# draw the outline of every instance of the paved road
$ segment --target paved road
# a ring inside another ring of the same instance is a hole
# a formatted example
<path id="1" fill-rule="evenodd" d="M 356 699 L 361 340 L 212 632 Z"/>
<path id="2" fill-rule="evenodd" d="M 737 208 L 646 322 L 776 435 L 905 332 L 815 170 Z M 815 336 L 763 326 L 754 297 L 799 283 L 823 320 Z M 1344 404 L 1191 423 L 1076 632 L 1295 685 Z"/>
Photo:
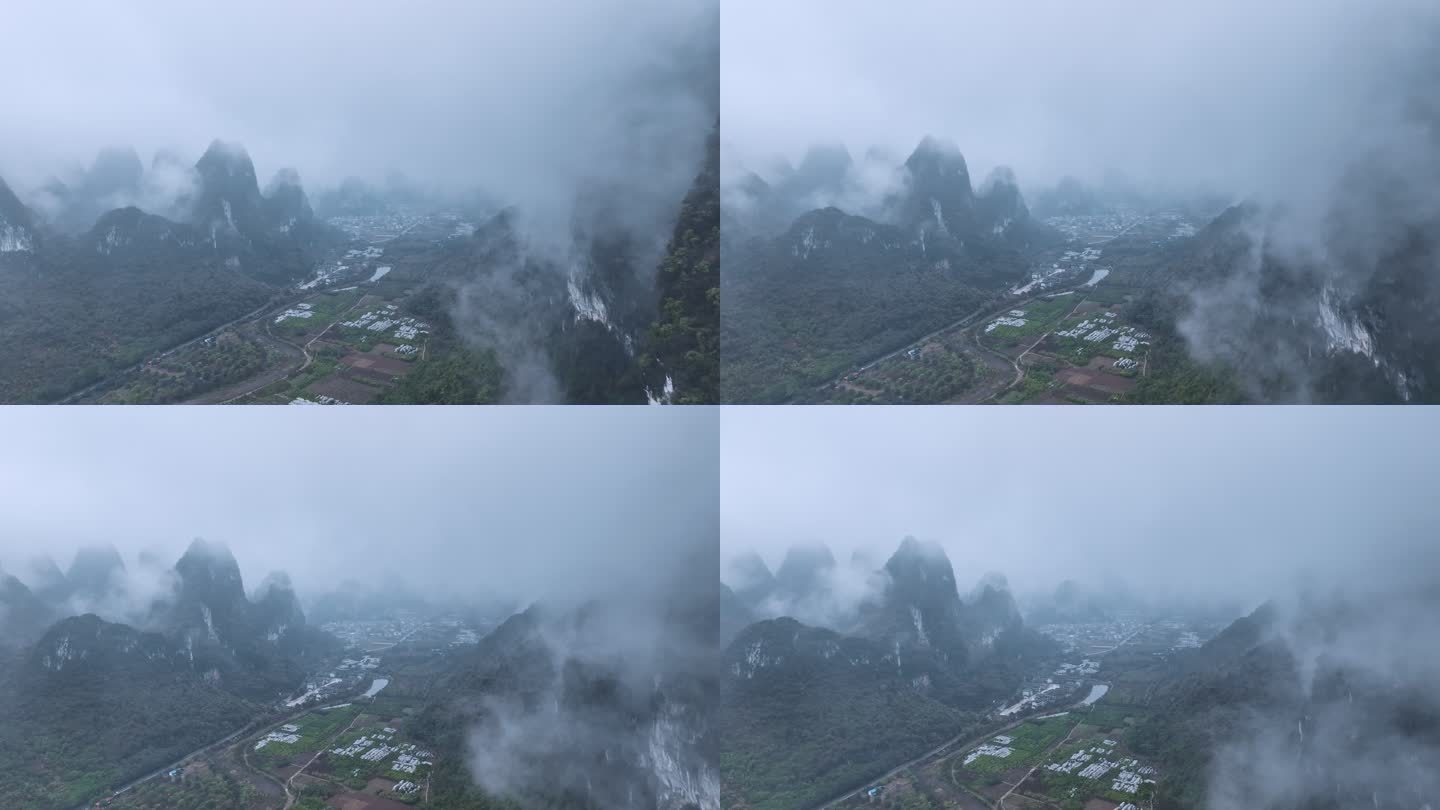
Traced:
<path id="1" fill-rule="evenodd" d="M 271 328 L 272 320 L 267 318 L 264 331 L 259 333 L 260 337 L 281 354 L 290 356 L 287 361 L 279 361 L 260 371 L 258 375 L 220 388 L 205 392 L 185 401 L 183 404 L 208 404 L 227 403 L 288 377 L 292 373 L 291 364 L 298 366 L 304 357 L 303 347 L 272 333 Z"/>
<path id="2" fill-rule="evenodd" d="M 827 810 L 852 798 L 871 786 L 887 781 L 915 765 L 940 755 L 964 740 L 964 744 L 958 747 L 963 748 L 978 744 L 1000 733 L 1020 725 L 1027 717 L 990 730 L 984 734 L 966 739 L 965 734 L 958 735 L 941 745 L 892 769 L 881 776 L 867 782 L 862 786 L 816 807 L 815 810 Z"/>
<path id="3" fill-rule="evenodd" d="M 957 746 L 966 735 L 960 734 L 941 745 L 890 770 L 880 777 L 868 781 L 860 787 L 815 807 L 814 810 L 828 810 L 852 798 L 871 786 L 888 781 L 897 775 L 916 765 L 938 756 Z M 1054 713 L 1057 707 L 1048 707 L 1044 710 L 1037 710 L 1003 725 L 966 739 L 958 748 L 962 750 L 981 743 L 1004 731 L 1014 728 L 1040 713 Z M 1144 629 L 1143 627 L 1136 630 L 1113 646 L 1090 655 L 1105 655 L 1125 645 Z M 1059 711 L 1066 711 L 1082 708 L 1087 705 L 1084 697 Z M 1070 738 L 1068 733 L 1066 738 L 1056 745 L 1062 744 Z M 1017 781 L 1016 786 L 1025 780 Z M 1006 795 L 1013 791 L 1014 787 Z"/>
<path id="4" fill-rule="evenodd" d="M 1115 645 L 1109 648 L 1092 653 L 1092 654 L 1097 656 L 1107 654 L 1123 646 L 1141 632 L 1144 628 L 1143 627 L 1133 632 Z"/>
<path id="5" fill-rule="evenodd" d="M 903 353 L 923 344 L 936 337 L 962 327 L 975 318 L 981 315 L 987 311 L 988 307 L 981 307 L 973 312 L 902 347 L 869 361 L 858 367 L 849 370 L 834 378 L 814 387 L 814 392 L 823 392 L 832 390 L 848 377 L 864 372 Z M 788 401 L 793 403 L 800 395 L 796 395 Z"/>
<path id="6" fill-rule="evenodd" d="M 75 404 L 126 374 L 139 369 L 151 361 L 168 356 L 175 352 L 215 336 L 224 331 L 239 324 L 252 320 L 279 306 L 272 300 L 261 307 L 213 329 L 199 336 L 175 345 L 156 354 L 150 355 L 130 366 L 113 372 L 102 379 L 84 388 L 74 392 L 49 404 Z"/>
<path id="7" fill-rule="evenodd" d="M 375 648 L 369 652 L 377 652 L 383 650 L 388 650 L 406 641 L 422 628 L 419 625 L 398 639 L 392 642 L 372 642 L 371 646 Z M 377 647 L 378 644 L 383 644 L 383 647 Z"/>
<path id="8" fill-rule="evenodd" d="M 1042 334 L 1018 355 L 1010 361 L 1015 373 L 1014 377 L 1008 384 L 991 394 L 989 398 L 993 400 L 1023 382 L 1025 372 L 1022 365 L 1023 357 L 1035 348 L 1051 334 L 1051 330 Z M 1077 295 L 1077 302 L 1070 312 L 1062 318 L 1061 322 L 1074 315 L 1075 311 L 1089 298 L 1083 295 Z M 986 350 L 991 351 L 980 343 L 980 336 L 978 331 L 974 332 L 976 345 Z"/>
<path id="9" fill-rule="evenodd" d="M 1036 764 L 1027 772 L 1025 776 L 1015 782 L 999 799 L 997 804 L 998 810 L 1004 810 L 1004 801 L 1039 768 L 1054 750 L 1068 742 L 1074 731 L 1081 724 L 1077 722 L 1062 740 L 1049 746 Z"/>
<path id="10" fill-rule="evenodd" d="M 303 372 L 314 360 L 310 349 L 313 344 L 327 333 L 334 324 L 341 321 L 366 298 L 363 293 L 351 306 L 341 313 L 321 332 L 302 345 L 297 344 L 276 335 L 271 330 L 272 321 L 266 321 L 265 330 L 267 337 L 284 344 L 294 350 L 299 352 L 303 359 L 297 367 L 289 369 L 284 365 L 274 367 L 243 383 L 237 394 L 233 386 L 226 390 L 223 397 L 216 397 L 214 393 L 199 398 L 226 404 L 232 404 L 249 396 L 281 380 L 288 380 Z"/>
<path id="11" fill-rule="evenodd" d="M 297 799 L 291 789 L 291 785 L 296 777 L 302 773 L 320 756 L 327 750 L 330 744 L 350 730 L 362 714 L 357 713 L 345 728 L 331 737 L 311 758 L 286 780 L 284 784 L 286 799 L 284 810 L 289 810 Z"/>
<path id="12" fill-rule="evenodd" d="M 861 373 L 924 344 L 938 336 L 966 327 L 1016 308 L 1025 306 L 1042 297 L 1052 296 L 1060 292 L 1075 291 L 1085 288 L 1085 282 L 1081 282 L 1057 290 L 1040 292 L 1023 299 L 1007 301 L 994 308 L 983 307 L 898 349 L 865 363 L 815 387 L 816 393 L 832 390 L 847 377 Z M 985 398 L 992 399 L 1017 384 L 1024 376 L 1017 362 L 1006 359 L 1018 376 L 1014 382 Z M 1106 244 L 1119 238 L 1139 224 L 1142 220 L 1136 220 L 1117 233 L 1099 242 L 1089 243 L 1087 247 Z M 976 341 L 979 346 L 977 334 Z"/>
<path id="13" fill-rule="evenodd" d="M 277 309 L 299 302 L 314 294 L 315 290 L 301 290 L 295 286 L 282 290 L 284 297 L 277 296 L 259 308 L 216 327 L 199 336 L 175 345 L 153 354 L 130 366 L 111 373 L 102 379 L 84 388 L 69 394 L 51 404 L 76 404 L 125 375 L 141 368 L 147 363 L 166 356 L 235 327 L 258 319 Z M 214 401 L 203 394 L 187 402 L 196 404 Z M 311 359 L 306 351 L 304 364 L 293 373 L 298 373 L 309 365 Z M 399 233 L 403 234 L 417 226 L 411 225 Z M 272 384 L 276 379 L 268 379 L 264 385 Z M 269 335 L 269 321 L 266 330 Z M 270 333 L 271 338 L 278 338 Z"/>
<path id="14" fill-rule="evenodd" d="M 282 724 L 313 711 L 315 707 L 311 706 L 269 721 L 258 719 L 252 720 L 243 727 L 220 739 L 209 743 L 187 754 L 183 757 L 144 776 L 135 779 L 112 792 L 112 796 L 124 793 L 145 782 L 158 777 L 200 755 L 226 745 L 247 734 L 259 726 L 272 726 Z M 85 810 L 91 806 L 91 801 L 79 806 L 74 810 Z M 265 773 L 252 768 L 259 773 Z"/>
<path id="15" fill-rule="evenodd" d="M 1001 726 L 992 728 L 983 733 L 967 738 L 965 734 L 958 735 L 939 746 L 892 769 L 881 776 L 868 781 L 860 787 L 815 807 L 814 810 L 827 810 L 852 798 L 871 786 L 887 781 L 911 767 L 940 755 L 953 748 L 965 749 L 983 742 L 998 734 L 1018 726 L 1035 716 L 1033 712 Z M 1084 703 L 1082 698 L 1061 711 L 1082 707 Z M 1048 707 L 1044 712 L 1052 713 L 1056 707 Z"/>
<path id="16" fill-rule="evenodd" d="M 127 792 L 137 786 L 160 776 L 182 765 L 193 758 L 213 749 L 224 745 L 249 732 L 257 725 L 258 721 L 252 720 L 244 727 L 219 740 L 207 744 L 187 754 L 179 759 L 148 774 L 133 780 L 112 792 L 109 796 L 117 796 Z M 91 806 L 92 801 L 78 806 L 75 810 L 85 810 Z"/>

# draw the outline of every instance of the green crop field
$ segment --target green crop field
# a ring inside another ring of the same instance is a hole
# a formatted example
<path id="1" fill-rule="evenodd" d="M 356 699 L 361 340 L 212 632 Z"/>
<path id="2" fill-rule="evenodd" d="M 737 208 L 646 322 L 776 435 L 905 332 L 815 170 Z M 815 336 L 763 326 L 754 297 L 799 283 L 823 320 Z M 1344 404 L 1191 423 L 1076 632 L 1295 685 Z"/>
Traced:
<path id="1" fill-rule="evenodd" d="M 350 706 L 327 711 L 314 711 L 290 722 L 299 728 L 299 738 L 294 744 L 272 740 L 259 749 L 253 747 L 270 732 L 281 732 L 280 724 L 269 728 L 248 742 L 250 760 L 263 767 L 274 767 L 286 764 L 299 752 L 315 752 L 325 746 L 331 738 L 347 726 L 361 711 L 360 706 Z"/>

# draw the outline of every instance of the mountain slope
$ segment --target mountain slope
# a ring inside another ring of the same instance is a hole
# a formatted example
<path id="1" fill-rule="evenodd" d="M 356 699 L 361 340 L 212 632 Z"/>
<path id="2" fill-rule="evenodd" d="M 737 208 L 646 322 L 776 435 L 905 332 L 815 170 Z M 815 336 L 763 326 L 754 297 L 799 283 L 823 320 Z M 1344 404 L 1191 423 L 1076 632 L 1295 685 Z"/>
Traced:
<path id="1" fill-rule="evenodd" d="M 236 694 L 258 698 L 270 697 L 295 689 L 303 677 L 305 661 L 311 656 L 338 651 L 338 644 L 332 637 L 307 627 L 298 601 L 284 576 L 272 576 L 256 603 L 246 596 L 238 564 L 226 546 L 195 540 L 175 566 L 178 587 L 174 599 L 157 605 L 153 611 L 167 634 L 183 645 L 192 668 Z"/>
<path id="2" fill-rule="evenodd" d="M 675 404 L 713 404 L 719 401 L 720 369 L 720 278 L 719 134 L 718 127 L 709 135 L 705 165 L 683 202 L 671 240 L 656 279 L 660 314 L 647 335 L 648 351 L 656 366 L 646 376 L 651 399 L 664 398 Z"/>
<path id="3" fill-rule="evenodd" d="M 411 262 L 425 273 L 398 267 L 389 278 L 416 281 L 426 320 L 435 325 L 431 361 L 421 361 L 412 377 L 424 377 L 428 366 L 448 364 L 447 356 L 484 355 L 500 366 L 503 385 L 487 378 L 476 390 L 505 389 L 491 398 L 515 403 L 640 404 L 650 401 L 685 403 L 714 402 L 719 362 L 715 336 L 719 321 L 716 247 L 718 240 L 715 179 L 718 143 L 713 136 L 687 195 L 655 222 L 637 222 L 616 213 L 615 200 L 627 191 L 610 183 L 581 189 L 565 236 L 557 243 L 552 234 L 539 241 L 526 212 L 506 207 L 480 224 L 468 238 L 453 239 Z M 409 390 L 386 401 L 423 404 L 436 401 L 427 390 Z M 436 393 L 465 386 L 432 386 Z M 666 248 L 657 237 L 663 232 L 670 237 Z"/>
<path id="4" fill-rule="evenodd" d="M 949 559 L 938 545 L 922 543 L 908 536 L 883 567 L 888 576 L 885 593 L 878 604 L 871 609 L 863 624 L 865 635 L 906 647 L 931 648 L 942 659 L 962 666 L 969 658 L 964 610 Z"/>
<path id="5" fill-rule="evenodd" d="M 0 649 L 13 645 L 22 644 L 32 641 L 42 632 L 53 616 L 50 606 L 20 580 L 4 571 L 0 571 Z"/>
<path id="6" fill-rule="evenodd" d="M 728 585 L 721 584 L 720 617 L 720 642 L 722 647 L 727 645 L 739 632 L 756 620 L 755 614 L 736 594 Z"/>
<path id="7" fill-rule="evenodd" d="M 131 147 L 106 147 L 99 152 L 90 167 L 69 183 L 54 178 L 39 192 L 48 213 L 47 221 L 64 233 L 77 234 L 91 229 L 99 217 L 107 211 L 136 204 L 142 194 L 145 168 L 138 154 Z"/>
<path id="8" fill-rule="evenodd" d="M 0 655 L 0 764 L 9 776 L 0 786 L 0 806 L 45 808 L 70 807 L 239 729 L 268 703 L 298 686 L 306 669 L 339 649 L 337 640 L 308 626 L 285 577 L 274 576 L 253 603 L 245 596 L 237 565 L 225 547 L 196 541 L 175 566 L 176 592 L 151 606 L 145 628 L 112 622 L 91 614 L 62 617 L 30 643 Z M 68 577 L 77 586 L 68 603 L 81 602 L 81 594 L 113 594 L 122 564 L 112 549 L 100 548 L 79 553 Z M 0 579 L 0 601 L 15 595 Z"/>
<path id="9" fill-rule="evenodd" d="M 935 699 L 922 680 L 908 680 L 897 657 L 877 643 L 784 619 L 762 621 L 744 629 L 724 650 L 721 712 L 722 780 L 725 807 L 779 810 L 813 805 L 949 738 L 975 719 L 971 714 Z"/>
<path id="10" fill-rule="evenodd" d="M 1033 625 L 1052 624 L 1072 624 L 1109 621 L 1112 617 L 1101 594 L 1091 591 L 1073 580 L 1067 580 L 1060 583 L 1049 597 L 1036 604 L 1027 614 L 1027 621 Z"/>
<path id="11" fill-rule="evenodd" d="M 660 637 L 647 637 L 657 617 L 642 619 L 616 603 L 591 603 L 573 611 L 553 612 L 534 606 L 504 622 L 452 667 L 437 689 L 438 696 L 421 717 L 417 732 L 444 750 L 467 750 L 468 769 L 453 760 L 435 773 L 443 801 L 463 807 L 490 807 L 499 794 L 529 805 L 607 810 L 631 807 L 718 810 L 719 790 L 714 722 L 716 691 L 714 656 L 717 614 L 716 599 L 690 594 L 662 609 Z"/>
<path id="12" fill-rule="evenodd" d="M 960 246 L 980 234 L 980 221 L 967 164 L 957 144 L 926 135 L 904 163 L 906 188 L 889 202 L 893 218 L 902 226 L 911 230 L 929 232 L 934 238 L 955 240 Z"/>
<path id="13" fill-rule="evenodd" d="M 73 807 L 99 791 L 146 770 L 153 769 L 240 727 L 251 715 L 251 708 L 243 701 L 183 669 L 181 651 L 167 639 L 87 615 L 61 620 L 38 642 L 23 666 L 0 674 L 0 762 L 6 763 L 9 776 L 0 786 L 0 802 L 11 807 L 54 808 Z"/>
<path id="14" fill-rule="evenodd" d="M 761 557 L 752 551 L 741 554 L 730 560 L 724 579 L 730 582 L 738 599 L 752 610 L 758 607 L 772 594 L 775 587 L 775 577 Z"/>
<path id="15" fill-rule="evenodd" d="M 111 193 L 101 197 L 130 206 L 85 213 L 73 236 L 41 231 L 32 215 L 0 181 L 0 337 L 10 349 L 0 359 L 0 402 L 46 402 L 59 399 L 153 354 L 255 310 L 286 286 L 309 272 L 319 252 L 338 244 L 342 235 L 315 219 L 294 171 L 281 171 L 266 197 L 260 193 L 250 158 L 243 148 L 216 142 L 192 169 L 159 164 L 150 171 L 183 176 L 192 190 L 174 204 L 185 221 L 176 221 L 133 207 L 134 195 Z M 120 169 L 100 173 L 126 175 Z"/>
<path id="16" fill-rule="evenodd" d="M 83 547 L 79 549 L 64 577 L 71 589 L 69 596 L 90 604 L 103 601 L 123 587 L 123 579 L 125 575 L 125 565 L 117 550 L 111 545 Z"/>
<path id="17" fill-rule="evenodd" d="M 1283 611 L 1270 603 L 1240 619 L 1205 646 L 1176 658 L 1154 689 L 1151 704 L 1156 710 L 1133 734 L 1136 748 L 1165 762 L 1167 776 L 1157 792 L 1156 807 L 1165 810 L 1256 808 L 1263 810 L 1337 810 L 1350 807 L 1403 808 L 1422 806 L 1440 787 L 1434 772 L 1426 763 L 1440 754 L 1440 705 L 1430 688 L 1437 671 L 1430 651 L 1407 643 L 1415 626 L 1440 619 L 1440 588 L 1402 589 L 1357 598 L 1328 596 L 1288 605 Z"/>
<path id="18" fill-rule="evenodd" d="M 0 254 L 24 254 L 36 251 L 38 244 L 34 214 L 15 195 L 8 185 L 0 177 Z"/>
<path id="19" fill-rule="evenodd" d="M 727 239 L 722 246 L 723 319 L 722 334 L 724 399 L 729 402 L 780 402 L 804 397 L 816 386 L 948 324 L 995 300 L 1024 273 L 1028 252 L 1060 242 L 1059 234 L 1030 217 L 1011 172 L 998 170 L 976 194 L 963 156 L 954 144 L 926 136 L 902 166 L 902 189 L 884 200 L 882 221 L 832 208 L 813 210 L 798 217 L 780 235 Z"/>
<path id="20" fill-rule="evenodd" d="M 784 618 L 759 621 L 739 631 L 724 649 L 722 689 L 722 758 L 727 806 L 775 809 L 811 805 L 863 782 L 965 730 L 1016 689 L 1023 674 L 1055 649 L 1053 643 L 1024 628 L 1010 594 L 997 582 L 985 582 L 968 601 L 960 598 L 950 561 L 941 547 L 906 538 L 882 569 L 883 592 L 862 604 L 852 633 L 842 633 Z M 812 572 L 826 570 L 826 553 L 814 550 L 796 555 L 790 579 L 802 583 L 813 582 Z"/>
<path id="21" fill-rule="evenodd" d="M 1438 140 L 1420 163 L 1367 152 L 1355 157 L 1339 177 L 1333 196 L 1294 205 L 1233 205 L 1187 243 L 1162 275 L 1165 287 L 1154 295 L 1158 326 L 1173 333 L 1188 359 L 1229 379 L 1250 402 L 1421 403 L 1440 401 L 1440 325 L 1433 308 L 1440 260 L 1440 213 L 1424 200 L 1440 175 Z"/>

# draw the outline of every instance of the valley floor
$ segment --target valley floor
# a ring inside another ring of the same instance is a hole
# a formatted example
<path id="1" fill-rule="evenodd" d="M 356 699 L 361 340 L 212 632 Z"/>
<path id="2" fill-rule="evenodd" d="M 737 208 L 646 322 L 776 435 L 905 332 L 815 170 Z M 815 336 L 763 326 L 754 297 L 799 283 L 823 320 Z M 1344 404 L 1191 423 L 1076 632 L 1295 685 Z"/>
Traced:
<path id="1" fill-rule="evenodd" d="M 874 808 L 906 810 L 1038 810 L 1045 807 L 1066 810 L 1145 810 L 1163 774 L 1154 765 L 1128 748 L 1127 731 L 1147 716 L 1148 684 L 1157 663 L 1199 642 L 1199 635 L 1186 623 L 1174 620 L 1148 621 L 1136 619 L 1102 623 L 1042 626 L 1040 630 L 1067 645 L 1066 661 L 1035 673 L 1022 688 L 1017 702 L 994 709 L 982 731 L 971 732 L 925 753 L 858 788 L 819 806 L 816 810 Z"/>
<path id="2" fill-rule="evenodd" d="M 430 325 L 406 306 L 415 285 L 389 275 L 396 266 L 421 259 L 426 252 L 469 229 L 453 213 L 421 216 L 348 217 L 331 222 L 348 230 L 354 240 L 319 263 L 312 276 L 267 305 L 198 337 L 149 357 L 142 362 L 65 398 L 66 403 L 109 404 L 157 404 L 179 402 L 202 404 L 363 404 L 377 401 L 430 355 Z"/>
<path id="3" fill-rule="evenodd" d="M 448 653 L 476 643 L 479 634 L 455 620 L 402 619 L 337 622 L 325 626 L 350 644 L 344 658 L 321 665 L 310 680 L 327 688 L 306 693 L 303 705 L 283 702 L 239 730 L 110 792 L 96 806 L 137 810 L 184 807 L 223 807 L 244 810 L 319 810 L 333 807 L 348 810 L 398 810 L 431 804 L 431 768 L 446 752 L 431 751 L 412 736 L 410 729 L 426 698 L 412 691 L 397 693 L 386 689 L 394 679 L 423 678 Z M 344 683 L 329 687 L 334 675 L 343 676 Z"/>
<path id="4" fill-rule="evenodd" d="M 1127 314 L 1139 294 L 1153 283 L 1142 262 L 1114 268 L 1105 253 L 1113 247 L 1128 254 L 1149 253 L 1152 264 L 1163 247 L 1191 232 L 1193 225 L 1179 214 L 1164 212 L 1146 215 L 1077 217 L 1050 220 L 1071 237 L 1064 249 L 1040 257 L 1028 283 L 1016 286 L 1003 304 L 965 315 L 953 324 L 823 384 L 807 402 L 846 404 L 912 403 L 917 404 L 1042 404 L 1126 402 L 1138 382 L 1150 373 L 1152 337 Z"/>

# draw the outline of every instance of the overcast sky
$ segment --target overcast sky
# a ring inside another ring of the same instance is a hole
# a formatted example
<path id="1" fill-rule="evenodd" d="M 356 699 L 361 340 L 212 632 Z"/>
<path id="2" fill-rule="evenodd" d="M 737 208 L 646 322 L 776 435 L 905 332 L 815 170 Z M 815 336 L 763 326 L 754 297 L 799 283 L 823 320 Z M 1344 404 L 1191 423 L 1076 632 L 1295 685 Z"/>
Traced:
<path id="1" fill-rule="evenodd" d="M 796 160 L 811 142 L 844 142 L 858 159 L 871 144 L 888 149 L 902 160 L 925 133 L 951 138 L 961 146 L 977 183 L 997 163 L 1015 167 L 1022 187 L 1073 174 L 1094 179 L 1113 166 L 1142 181 L 1186 185 L 1205 182 L 1228 192 L 1300 196 L 1334 175 L 1322 168 L 1357 149 L 1394 139 L 1408 95 L 1436 84 L 1415 77 L 1420 54 L 1433 54 L 1440 6 L 1432 0 L 1294 0 L 1179 2 L 1136 0 L 1025 0 L 865 2 L 861 0 L 727 0 L 722 7 L 722 107 L 726 172 L 733 175 L 739 164 L 760 168 L 776 153 Z"/>
<path id="2" fill-rule="evenodd" d="M 353 174 L 377 180 L 395 168 L 421 181 L 453 186 L 477 182 L 512 203 L 572 191 L 577 176 L 634 173 L 637 143 L 654 156 L 657 140 L 683 137 L 685 157 L 697 152 L 715 116 L 714 79 L 691 86 L 680 80 L 714 48 L 715 0 L 573 0 L 466 2 L 415 0 L 406 3 L 266 0 L 226 4 L 165 0 L 135 4 L 27 1 L 6 6 L 7 43 L 0 51 L 0 76 L 5 77 L 4 126 L 0 128 L 0 175 L 23 187 L 73 164 L 87 164 L 101 146 L 133 144 L 147 162 L 157 148 L 172 147 L 194 161 L 214 137 L 240 142 L 254 157 L 262 185 L 281 167 L 295 166 L 311 189 Z M 685 171 L 695 175 L 698 156 Z"/>
<path id="3" fill-rule="evenodd" d="M 1372 585 L 1439 571 L 1440 504 L 1432 489 L 1440 474 L 1440 438 L 1431 412 L 1350 408 L 895 408 L 729 408 L 722 415 L 722 559 L 756 549 L 774 569 L 791 543 L 824 541 L 843 562 L 857 548 L 870 549 L 880 565 L 907 534 L 944 545 L 963 594 L 988 570 L 1005 573 L 1016 592 L 1049 588 L 1068 577 L 1096 584 L 1118 572 L 1142 592 L 1254 600 L 1285 596 L 1303 570 L 1310 586 L 1354 581 Z"/>
<path id="4" fill-rule="evenodd" d="M 316 409 L 12 408 L 0 412 L 0 434 L 7 436 L 0 473 L 0 564 L 17 573 L 32 555 L 48 551 L 64 569 L 82 544 L 113 543 L 130 563 L 139 550 L 153 549 L 174 560 L 196 536 L 230 545 L 252 590 L 272 569 L 290 572 L 302 599 L 348 578 L 372 582 L 401 577 L 429 593 L 489 597 L 581 599 L 649 587 L 673 564 L 717 543 L 718 415 L 710 408 L 355 408 Z"/>

